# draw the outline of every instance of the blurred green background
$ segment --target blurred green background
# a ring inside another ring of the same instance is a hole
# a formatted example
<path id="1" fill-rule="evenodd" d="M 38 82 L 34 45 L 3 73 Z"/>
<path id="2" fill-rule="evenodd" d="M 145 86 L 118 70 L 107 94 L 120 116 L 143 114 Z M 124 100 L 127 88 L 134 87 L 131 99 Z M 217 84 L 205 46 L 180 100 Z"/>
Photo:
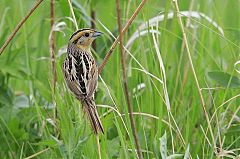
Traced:
<path id="1" fill-rule="evenodd" d="M 172 1 L 164 0 L 149 0 L 144 5 L 142 9 L 124 36 L 124 46 L 136 31 L 137 37 L 126 53 L 125 60 L 127 67 L 127 78 L 129 85 L 129 92 L 135 115 L 136 128 L 144 158 L 238 158 L 240 153 L 240 104 L 239 93 L 240 83 L 238 66 L 240 46 L 240 5 L 239 0 L 179 0 L 179 9 L 193 16 L 182 17 L 195 70 L 198 78 L 213 132 L 211 135 L 202 107 L 189 62 L 185 46 L 182 39 L 183 35 L 176 14 L 176 10 Z M 61 65 L 64 59 L 66 47 L 70 36 L 76 29 L 71 16 L 68 0 L 55 0 L 55 47 L 57 75 L 56 91 L 54 93 L 52 71 L 49 52 L 50 48 L 49 39 L 51 29 L 50 22 L 50 0 L 44 0 L 19 31 L 0 57 L 0 158 L 98 158 L 96 140 L 86 119 L 81 111 L 80 103 L 74 98 L 68 90 L 62 76 Z M 117 46 L 103 70 L 96 95 L 96 102 L 99 106 L 98 110 L 106 133 L 100 136 L 102 158 L 137 158 L 122 83 L 122 75 L 120 59 L 120 50 Z M 113 36 L 117 37 L 118 33 L 115 1 L 102 1 L 92 0 L 86 1 L 72 0 L 74 11 L 79 28 L 91 27 L 91 11 L 96 14 L 95 24 L 97 30 L 104 32 L 104 35 L 96 40 L 96 49 L 92 50 L 99 66 L 114 40 Z M 19 22 L 30 10 L 36 0 L 0 0 L 0 46 L 2 46 Z M 121 0 L 121 16 L 122 24 L 125 25 L 141 1 L 137 0 Z M 142 29 L 138 27 L 143 24 L 150 25 L 148 20 L 161 15 L 166 17 L 154 23 L 154 27 L 148 27 L 144 29 L 146 35 L 141 35 Z M 171 102 L 167 111 L 167 100 Z M 157 53 L 159 47 L 161 59 Z M 173 17 L 165 18 L 172 13 Z M 158 47 L 154 46 L 155 39 Z M 160 82 L 166 82 L 166 86 Z M 222 28 L 224 34 L 220 33 Z M 164 70 L 161 66 L 162 62 Z"/>

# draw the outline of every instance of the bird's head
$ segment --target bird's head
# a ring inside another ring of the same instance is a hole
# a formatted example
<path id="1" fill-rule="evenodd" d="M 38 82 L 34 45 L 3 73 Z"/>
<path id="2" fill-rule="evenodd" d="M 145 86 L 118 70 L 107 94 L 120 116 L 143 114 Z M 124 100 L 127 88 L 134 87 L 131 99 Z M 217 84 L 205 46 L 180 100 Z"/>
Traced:
<path id="1" fill-rule="evenodd" d="M 87 28 L 83 28 L 85 29 L 81 29 L 72 34 L 71 38 L 70 38 L 69 42 L 75 45 L 79 48 L 86 51 L 90 51 L 90 47 L 92 43 L 96 38 L 102 34 L 102 33 L 97 31 L 93 29 Z"/>

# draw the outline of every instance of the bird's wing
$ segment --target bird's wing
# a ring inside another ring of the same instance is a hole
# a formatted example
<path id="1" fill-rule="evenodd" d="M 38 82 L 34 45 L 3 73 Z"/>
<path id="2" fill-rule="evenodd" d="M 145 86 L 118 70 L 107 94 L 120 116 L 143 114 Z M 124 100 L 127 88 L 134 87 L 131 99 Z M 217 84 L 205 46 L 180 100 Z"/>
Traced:
<path id="1" fill-rule="evenodd" d="M 85 52 L 84 52 L 74 47 L 76 46 L 72 46 L 68 47 L 68 55 L 65 60 L 62 69 L 63 67 L 64 76 L 68 86 L 72 92 L 76 95 L 77 98 L 80 98 L 93 97 L 95 91 L 97 86 L 97 83 L 98 75 L 96 63 L 94 59 L 89 53 Z"/>

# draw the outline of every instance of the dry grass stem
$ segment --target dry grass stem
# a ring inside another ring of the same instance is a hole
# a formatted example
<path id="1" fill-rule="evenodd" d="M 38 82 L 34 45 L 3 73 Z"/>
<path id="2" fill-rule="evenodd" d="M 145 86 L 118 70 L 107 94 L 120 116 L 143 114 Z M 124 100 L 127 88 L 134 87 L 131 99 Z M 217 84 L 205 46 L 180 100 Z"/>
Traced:
<path id="1" fill-rule="evenodd" d="M 52 72 L 53 79 L 53 83 L 54 93 L 55 91 L 56 84 L 57 78 L 56 70 L 55 57 L 55 32 L 53 31 L 55 20 L 55 0 L 51 0 L 50 5 L 50 10 L 51 18 L 50 16 L 51 29 L 49 38 L 50 52 Z"/>
<path id="2" fill-rule="evenodd" d="M 124 28 L 123 27 L 122 34 L 123 34 L 127 31 L 129 27 L 140 11 L 144 5 L 146 1 L 147 0 L 142 0 L 142 1 L 134 12 L 130 19 L 128 21 Z M 98 72 L 100 75 L 102 71 L 102 70 L 109 58 L 117 44 L 119 40 L 119 35 L 115 40 L 110 49 L 106 55 L 103 61 L 99 67 Z"/>
<path id="3" fill-rule="evenodd" d="M 123 31 L 122 33 L 121 18 L 120 7 L 119 0 L 116 0 L 117 19 L 118 23 L 119 41 L 120 45 L 121 59 L 122 69 L 123 79 L 122 79 L 123 81 L 125 96 L 127 103 L 130 120 L 130 122 L 134 139 L 137 152 L 138 156 L 139 159 L 143 159 L 143 158 L 139 141 L 137 134 L 135 123 L 133 116 L 133 109 L 131 103 L 130 97 L 129 95 L 128 84 L 126 74 L 126 70 L 124 54 L 124 50 L 123 46 L 122 37 Z"/>
<path id="4" fill-rule="evenodd" d="M 183 41 L 184 41 L 187 52 L 189 63 L 190 61 L 190 66 L 194 77 L 195 83 L 197 87 L 198 92 L 200 99 L 201 103 L 204 113 L 208 126 L 209 130 L 210 130 L 210 134 L 214 145 L 214 148 L 216 148 L 214 137 L 212 129 L 208 115 L 206 109 L 205 104 L 201 90 L 197 77 L 194 66 L 193 65 L 193 64 L 190 51 L 189 46 L 187 41 L 187 37 L 185 31 L 181 17 L 178 15 L 178 18 L 183 35 Z M 179 9 L 177 0 L 173 0 L 173 2 L 175 6 L 177 13 L 178 14 L 180 12 Z"/>
<path id="5" fill-rule="evenodd" d="M 92 29 L 96 29 L 96 24 L 95 26 L 96 18 L 96 12 L 94 8 L 92 6 L 91 11 L 91 27 Z M 96 43 L 95 39 L 92 43 L 92 47 L 95 52 L 96 50 Z"/>
<path id="6" fill-rule="evenodd" d="M 108 87 L 105 82 L 102 78 L 103 77 L 99 76 L 101 81 L 102 81 L 107 90 L 107 92 L 109 96 L 110 97 L 112 102 L 113 102 L 114 106 L 115 107 L 111 107 L 106 105 L 98 105 L 96 106 L 108 107 L 114 110 L 119 116 L 121 120 L 126 131 L 129 137 L 130 135 L 129 130 L 128 130 L 126 125 L 120 113 L 114 100 L 112 96 Z"/>
<path id="7" fill-rule="evenodd" d="M 175 81 L 175 85 L 177 86 L 179 85 L 180 77 L 180 71 L 183 60 L 183 55 L 184 55 L 183 53 L 185 49 L 185 44 L 182 40 L 181 49 L 181 51 L 178 65 L 177 76 Z M 187 18 L 187 22 L 186 20 L 185 28 L 188 28 L 190 26 L 190 22 L 191 20 L 190 16 L 188 17 Z M 191 14 L 193 6 L 194 2 L 194 0 L 192 0 L 190 4 L 189 11 Z M 173 95 L 173 98 L 172 99 L 174 100 L 177 94 L 177 88 L 179 87 L 175 87 Z M 180 97 L 181 97 L 183 90 L 184 89 L 180 89 Z M 185 76 L 185 73 L 184 74 Z"/>
<path id="8" fill-rule="evenodd" d="M 69 5 L 70 9 L 70 11 L 72 15 L 76 29 L 78 30 L 78 27 L 75 15 L 73 9 L 72 5 L 71 0 L 68 0 Z"/>
<path id="9" fill-rule="evenodd" d="M 235 99 L 239 98 L 240 96 L 240 94 L 236 94 L 238 95 L 234 96 L 227 100 L 223 103 L 217 107 L 217 108 L 214 112 L 211 119 L 210 118 L 210 123 L 213 119 L 213 118 L 216 114 L 218 110 L 226 104 L 230 102 Z"/>
<path id="10" fill-rule="evenodd" d="M 49 150 L 50 148 L 49 147 L 45 149 L 34 154 L 30 156 L 25 158 L 26 159 L 30 159 L 35 157 Z"/>
<path id="11" fill-rule="evenodd" d="M 19 30 L 26 21 L 35 10 L 41 3 L 43 0 L 38 0 L 37 2 L 25 17 L 21 20 L 12 33 L 1 48 L 0 51 L 0 55 L 1 55 L 7 46 Z"/>
<path id="12" fill-rule="evenodd" d="M 122 114 L 117 110 L 113 107 L 108 105 L 97 105 L 97 107 L 108 108 L 109 108 L 109 110 L 103 114 L 102 114 L 100 118 L 106 117 L 109 113 L 113 112 L 113 111 L 117 113 L 119 117 L 124 116 L 127 114 Z M 159 120 L 160 118 L 154 115 L 148 113 L 138 112 L 134 112 L 131 114 L 135 115 L 139 115 L 145 117 L 153 118 L 154 119 Z M 128 114 L 129 116 L 129 113 Z"/>
<path id="13" fill-rule="evenodd" d="M 98 149 L 98 153 L 99 159 L 103 158 L 101 156 L 101 149 L 99 141 L 99 135 L 97 134 L 96 136 L 96 140 Z"/>
<path id="14" fill-rule="evenodd" d="M 56 86 L 57 78 L 56 66 L 55 57 L 55 34 L 54 30 L 55 18 L 55 0 L 51 0 L 50 5 L 50 22 L 51 28 L 49 38 L 49 48 L 51 61 L 52 77 L 53 77 L 52 81 L 53 91 L 53 95 L 55 95 Z M 53 115 L 54 121 L 56 121 L 57 115 L 57 111 L 56 106 L 53 110 Z M 56 135 L 58 134 L 58 131 L 56 127 L 54 127 L 55 136 Z M 56 104 L 55 99 L 56 98 L 52 97 L 54 105 Z"/>
<path id="15" fill-rule="evenodd" d="M 147 117 L 152 118 L 158 120 L 159 120 L 159 117 L 155 116 L 151 114 L 140 112 L 134 112 L 131 114 L 136 115 L 138 115 Z M 126 115 L 127 114 L 122 114 L 122 116 Z M 129 113 L 128 112 L 128 114 L 129 114 Z"/>

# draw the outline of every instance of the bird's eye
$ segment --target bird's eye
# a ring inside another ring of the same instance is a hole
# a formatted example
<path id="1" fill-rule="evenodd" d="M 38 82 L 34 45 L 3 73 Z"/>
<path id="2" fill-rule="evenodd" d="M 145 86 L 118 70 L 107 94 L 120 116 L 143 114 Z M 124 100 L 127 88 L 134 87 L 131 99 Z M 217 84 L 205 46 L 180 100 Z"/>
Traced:
<path id="1" fill-rule="evenodd" d="M 89 37 L 89 33 L 85 33 L 85 37 Z"/>

